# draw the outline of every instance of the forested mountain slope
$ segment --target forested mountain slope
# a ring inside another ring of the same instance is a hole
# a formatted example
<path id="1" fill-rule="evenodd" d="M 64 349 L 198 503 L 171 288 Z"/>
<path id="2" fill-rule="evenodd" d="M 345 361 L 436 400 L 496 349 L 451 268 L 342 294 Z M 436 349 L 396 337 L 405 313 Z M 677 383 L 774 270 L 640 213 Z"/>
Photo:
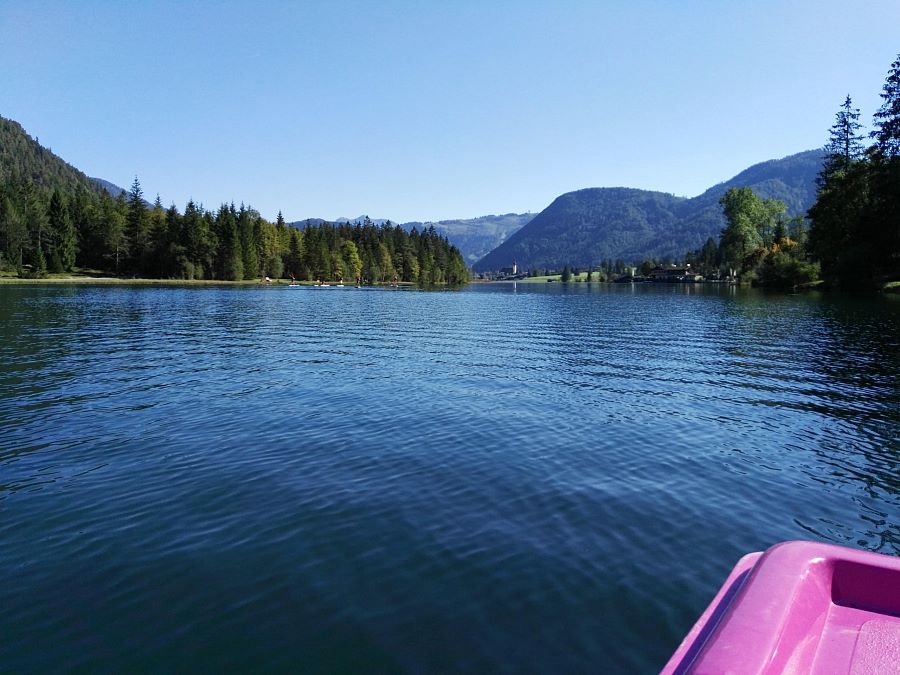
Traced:
<path id="1" fill-rule="evenodd" d="M 318 224 L 301 229 L 287 227 L 280 213 L 273 224 L 248 205 L 223 204 L 214 212 L 190 200 L 181 213 L 174 204 L 165 210 L 159 199 L 148 205 L 137 177 L 127 193 L 106 181 L 90 179 L 32 139 L 18 123 L 0 117 L 0 273 L 37 278 L 86 268 L 107 274 L 162 278 L 239 280 L 289 276 L 302 279 L 345 280 L 374 284 L 401 281 L 425 285 L 465 283 L 469 272 L 459 251 L 432 228 L 419 232 L 408 232 L 400 227 L 359 226 Z"/>
<path id="2" fill-rule="evenodd" d="M 489 215 L 468 219 L 456 219 L 422 223 L 418 222 L 403 223 L 402 227 L 408 230 L 415 226 L 419 231 L 431 226 L 459 249 L 468 265 L 472 265 L 502 243 L 531 220 L 535 214 L 531 213 L 520 214 L 510 213 L 499 215 Z"/>
<path id="3" fill-rule="evenodd" d="M 709 237 L 717 237 L 725 223 L 718 200 L 731 187 L 750 187 L 762 197 L 779 199 L 787 203 L 789 215 L 804 215 L 815 200 L 816 190 L 815 179 L 821 165 L 822 153 L 816 150 L 758 164 L 690 199 L 680 198 L 664 193 L 625 188 L 589 188 L 562 195 L 506 241 L 474 265 L 476 271 L 496 270 L 517 262 L 520 269 L 545 268 L 558 269 L 565 265 L 586 266 L 599 264 L 602 260 L 621 259 L 628 261 L 679 256 L 686 251 L 699 248 Z"/>
<path id="4" fill-rule="evenodd" d="M 102 189 L 83 173 L 67 163 L 26 133 L 24 129 L 15 121 L 0 117 L 0 184 L 8 184 L 12 182 L 20 182 L 35 186 L 46 191 L 51 191 L 56 188 L 71 191 L 81 188 L 97 193 Z"/>

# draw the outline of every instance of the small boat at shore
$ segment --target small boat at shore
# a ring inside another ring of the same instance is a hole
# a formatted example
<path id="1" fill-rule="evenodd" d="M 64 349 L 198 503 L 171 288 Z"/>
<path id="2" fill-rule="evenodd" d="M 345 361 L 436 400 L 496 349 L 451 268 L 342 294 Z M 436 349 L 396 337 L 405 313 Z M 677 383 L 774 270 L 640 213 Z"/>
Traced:
<path id="1" fill-rule="evenodd" d="M 811 673 L 900 674 L 900 558 L 818 542 L 794 541 L 777 544 L 766 551 L 747 554 L 737 563 L 716 595 L 662 670 L 662 675 L 727 673 L 742 674 Z"/>

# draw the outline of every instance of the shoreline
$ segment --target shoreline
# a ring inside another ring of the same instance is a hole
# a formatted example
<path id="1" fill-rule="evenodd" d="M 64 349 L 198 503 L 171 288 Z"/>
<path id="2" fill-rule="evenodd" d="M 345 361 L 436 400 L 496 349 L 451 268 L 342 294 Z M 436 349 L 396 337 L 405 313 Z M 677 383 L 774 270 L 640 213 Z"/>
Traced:
<path id="1" fill-rule="evenodd" d="M 253 285 L 275 285 L 278 281 L 271 284 L 265 284 L 258 281 L 197 280 L 111 277 L 70 275 L 38 278 L 0 277 L 0 285 L 77 284 L 116 285 L 226 285 L 230 286 Z"/>
<path id="2" fill-rule="evenodd" d="M 291 287 L 291 280 L 277 279 L 266 282 L 258 279 L 237 281 L 197 279 L 192 280 L 182 279 L 167 279 L 135 277 L 117 277 L 71 274 L 49 276 L 41 278 L 23 278 L 12 276 L 0 276 L 0 285 L 62 285 L 69 284 L 73 285 L 126 286 L 194 286 L 271 287 Z M 294 285 L 311 288 L 317 286 L 316 282 L 298 281 Z M 398 282 L 394 287 L 417 287 L 414 282 Z M 393 284 L 367 284 L 363 287 L 389 287 Z M 323 282 L 335 287 L 338 281 Z M 348 287 L 355 287 L 355 284 L 344 284 Z"/>

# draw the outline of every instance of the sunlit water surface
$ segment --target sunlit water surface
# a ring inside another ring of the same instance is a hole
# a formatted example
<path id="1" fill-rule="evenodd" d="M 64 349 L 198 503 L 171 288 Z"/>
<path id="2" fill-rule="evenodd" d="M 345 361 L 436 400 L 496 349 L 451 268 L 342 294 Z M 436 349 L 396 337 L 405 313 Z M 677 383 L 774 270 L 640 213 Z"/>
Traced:
<path id="1" fill-rule="evenodd" d="M 784 295 L 720 288 L 518 284 L 433 293 L 382 289 L 0 286 L 0 671 L 114 671 L 653 672 L 660 668 L 741 554 L 801 537 L 900 555 L 900 298 Z"/>

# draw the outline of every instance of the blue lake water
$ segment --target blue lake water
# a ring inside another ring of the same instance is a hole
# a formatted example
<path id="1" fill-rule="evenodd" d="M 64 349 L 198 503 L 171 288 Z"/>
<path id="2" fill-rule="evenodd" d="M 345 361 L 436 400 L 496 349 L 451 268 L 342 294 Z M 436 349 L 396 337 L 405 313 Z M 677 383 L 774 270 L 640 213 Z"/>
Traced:
<path id="1" fill-rule="evenodd" d="M 0 671 L 582 672 L 654 672 L 660 668 L 742 554 L 803 537 L 900 555 L 900 297 L 777 295 L 711 286 L 482 285 L 451 293 L 376 289 L 0 286 Z"/>

